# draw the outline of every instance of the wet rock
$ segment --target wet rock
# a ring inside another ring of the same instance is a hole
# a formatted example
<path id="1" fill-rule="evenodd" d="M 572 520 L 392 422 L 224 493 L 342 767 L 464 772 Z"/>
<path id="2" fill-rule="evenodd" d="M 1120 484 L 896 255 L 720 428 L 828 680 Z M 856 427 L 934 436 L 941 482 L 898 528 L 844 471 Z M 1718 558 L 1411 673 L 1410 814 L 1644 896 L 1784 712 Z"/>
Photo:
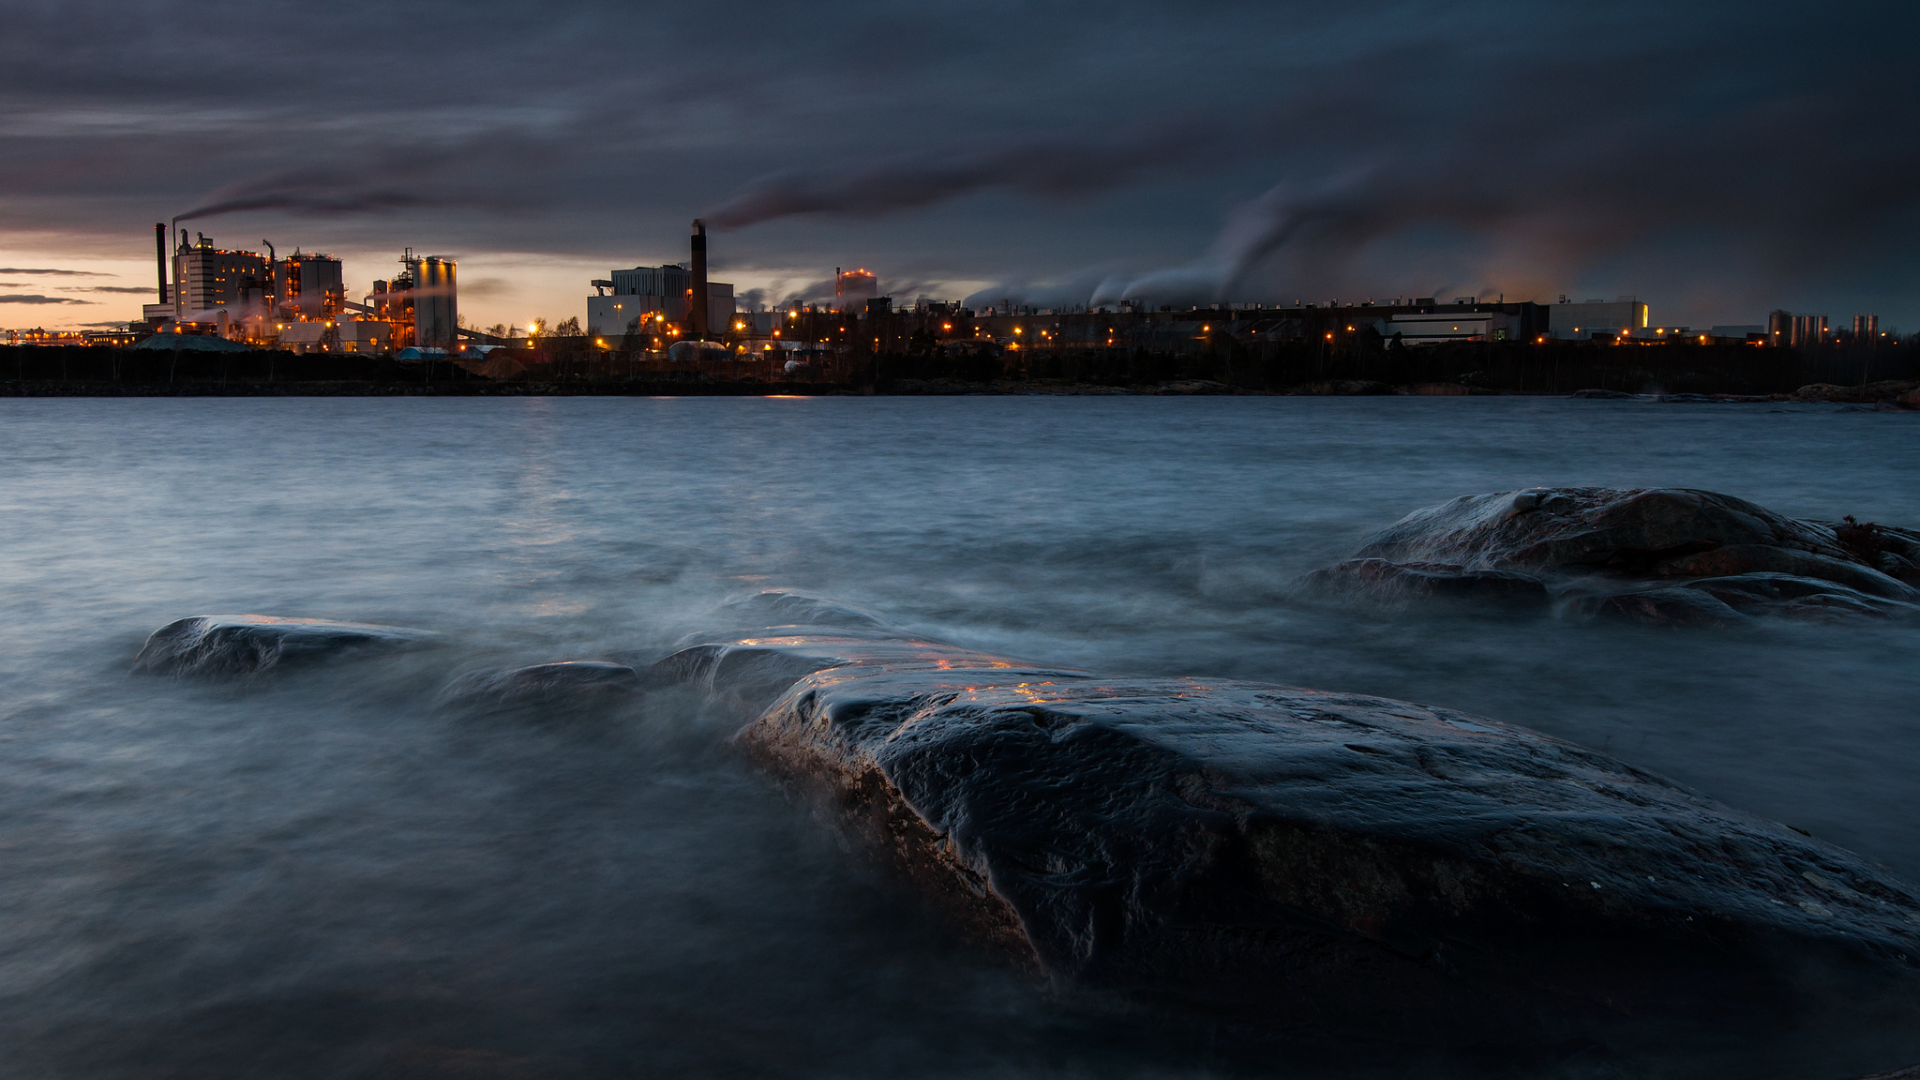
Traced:
<path id="1" fill-rule="evenodd" d="M 1847 562 L 1852 558 L 1828 528 L 1784 517 L 1746 501 L 1711 492 L 1682 489 L 1627 490 L 1572 488 L 1466 496 L 1412 513 L 1367 541 L 1356 555 L 1402 561 L 1430 561 L 1567 572 L 1603 570 L 1643 572 L 1668 559 L 1734 545 L 1767 546 L 1816 554 Z"/>
<path id="2" fill-rule="evenodd" d="M 500 670 L 482 670 L 465 673 L 451 680 L 438 695 L 437 707 L 460 710 L 504 708 L 557 704 L 584 705 L 616 703 L 638 696 L 642 681 L 633 667 L 601 661 L 564 661 Z"/>
<path id="3" fill-rule="evenodd" d="M 1516 571 L 1467 568 L 1456 564 L 1422 563 L 1396 563 L 1381 559 L 1359 559 L 1318 570 L 1303 579 L 1299 592 L 1302 599 L 1345 602 L 1358 600 L 1382 612 L 1400 611 L 1414 606 L 1431 607 L 1449 603 L 1470 610 L 1519 614 L 1546 614 L 1551 602 L 1548 588 L 1539 579 Z"/>
<path id="4" fill-rule="evenodd" d="M 304 664 L 354 653 L 389 651 L 425 644 L 439 636 L 429 631 L 371 624 L 249 614 L 193 616 L 172 622 L 149 636 L 131 666 L 134 673 L 210 677 L 248 675 L 275 668 Z"/>
<path id="5" fill-rule="evenodd" d="M 829 818 L 983 941 L 1023 960 L 1067 988 L 1109 991 L 1258 1030 L 1456 1045 L 1506 1045 L 1632 1036 L 1641 1027 L 1732 1018 L 1786 1025 L 1829 1000 L 1828 985 L 1912 1003 L 1920 948 L 1920 899 L 1913 888 L 1863 860 L 1605 756 L 1496 721 L 1385 699 L 1254 683 L 1099 676 L 916 641 L 827 630 L 706 643 L 658 669 L 729 701 L 747 721 L 735 740 L 756 762 L 818 800 Z"/>
<path id="6" fill-rule="evenodd" d="M 1484 596 L 1490 605 L 1510 602 L 1494 589 L 1476 592 L 1482 574 L 1517 574 L 1539 581 L 1562 613 L 1662 625 L 1732 625 L 1755 615 L 1818 618 L 1920 616 L 1920 588 L 1906 578 L 1920 576 L 1920 534 L 1880 526 L 1796 520 L 1728 495 L 1685 489 L 1627 490 L 1572 488 L 1475 495 L 1416 511 L 1368 540 L 1351 561 L 1311 574 L 1303 583 L 1308 596 L 1401 607 L 1443 598 L 1458 604 Z M 1414 587 L 1436 572 L 1459 584 L 1455 588 Z M 1748 583 L 1710 587 L 1733 578 Z"/>

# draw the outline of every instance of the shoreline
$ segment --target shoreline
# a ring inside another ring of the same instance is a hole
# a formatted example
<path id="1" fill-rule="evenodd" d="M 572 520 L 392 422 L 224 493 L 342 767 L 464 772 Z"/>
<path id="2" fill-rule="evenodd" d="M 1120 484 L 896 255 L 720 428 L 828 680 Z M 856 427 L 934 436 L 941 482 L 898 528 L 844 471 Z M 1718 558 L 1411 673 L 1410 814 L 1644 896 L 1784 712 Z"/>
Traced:
<path id="1" fill-rule="evenodd" d="M 752 380 L 641 380 L 487 381 L 468 379 L 427 382 L 375 380 L 248 380 L 133 382 L 94 380 L 0 380 L 0 398 L 358 397 L 654 397 L 1033 396 L 1486 397 L 1525 397 L 1682 403 L 1768 404 L 1773 403 L 1822 403 L 1920 410 L 1920 382 L 1896 381 L 1874 383 L 1865 387 L 1813 384 L 1789 393 L 1639 393 L 1587 388 L 1570 392 L 1492 389 L 1452 384 L 1394 385 L 1354 381 L 1304 384 L 1276 389 L 1254 389 L 1205 380 L 1178 380 L 1164 383 L 1120 385 L 1059 380 L 964 382 L 953 380 L 898 380 L 884 387 L 808 382 L 763 382 Z"/>

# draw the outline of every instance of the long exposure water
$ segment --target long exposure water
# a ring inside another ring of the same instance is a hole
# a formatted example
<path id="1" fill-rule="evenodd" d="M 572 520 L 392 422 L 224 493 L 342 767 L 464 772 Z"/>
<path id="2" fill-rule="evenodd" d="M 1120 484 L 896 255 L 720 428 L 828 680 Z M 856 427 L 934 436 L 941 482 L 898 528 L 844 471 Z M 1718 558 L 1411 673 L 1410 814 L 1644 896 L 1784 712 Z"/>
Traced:
<path id="1" fill-rule="evenodd" d="M 1462 494 L 1537 485 L 1684 486 L 1720 490 L 1796 516 L 1920 525 L 1920 417 L 1815 407 L 1505 399 L 1070 398 L 519 400 L 68 400 L 0 402 L 0 1076 L 17 1077 L 359 1077 L 1432 1075 L 1355 1056 L 1236 1058 L 1108 1007 L 1064 998 L 959 943 L 728 750 L 718 721 L 662 700 L 623 715 L 477 720 L 434 713 L 432 694 L 461 665 L 590 658 L 649 663 L 723 598 L 764 587 L 794 586 L 867 607 L 918 633 L 1027 658 L 1132 673 L 1224 676 L 1375 693 L 1487 714 L 1611 753 L 1920 878 L 1920 630 L 1910 625 L 1790 625 L 1708 632 L 1341 614 L 1289 606 L 1287 584 L 1408 511 Z M 243 611 L 381 622 L 446 631 L 444 647 L 224 686 L 127 675 L 144 634 L 182 615 Z M 1712 1076 L 1710 1056 L 1486 1064 L 1485 1075 Z M 1816 1061 L 1782 1060 L 1779 1075 L 1818 1080 L 1902 1064 L 1877 1044 L 1826 1047 Z"/>

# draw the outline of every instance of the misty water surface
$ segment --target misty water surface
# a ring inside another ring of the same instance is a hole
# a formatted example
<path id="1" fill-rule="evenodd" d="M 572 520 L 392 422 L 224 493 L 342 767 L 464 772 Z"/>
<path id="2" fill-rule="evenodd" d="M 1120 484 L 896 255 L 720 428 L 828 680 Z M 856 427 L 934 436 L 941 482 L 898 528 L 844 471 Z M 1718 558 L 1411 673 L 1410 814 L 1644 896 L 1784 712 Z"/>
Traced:
<path id="1" fill-rule="evenodd" d="M 1817 407 L 1711 406 L 1521 399 L 524 399 L 504 400 L 6 401 L 0 411 L 0 1076 L 267 1076 L 357 1077 L 1434 1075 L 1433 1069 L 1320 1050 L 1249 1060 L 1106 1003 L 1065 1000 L 959 945 L 725 749 L 726 726 L 676 698 L 618 715 L 463 719 L 434 714 L 431 696 L 453 669 L 480 662 L 657 658 L 720 599 L 759 587 L 798 586 L 881 611 L 911 631 L 1038 660 L 1137 673 L 1227 676 L 1383 694 L 1487 714 L 1610 752 L 1920 878 L 1920 632 L 1908 625 L 1790 626 L 1717 633 L 1428 619 L 1378 620 L 1288 607 L 1287 583 L 1410 510 L 1460 494 L 1543 484 L 1710 487 L 1795 515 L 1920 525 L 1919 418 Z M 447 631 L 443 648 L 226 687 L 126 676 L 144 634 L 181 615 L 244 611 L 378 621 Z M 1713 1075 L 1711 1039 L 1654 1060 L 1449 1063 L 1485 1075 Z M 1780 1076 L 1835 1076 L 1895 1064 L 1878 1045 L 1848 1045 L 1779 1065 Z"/>

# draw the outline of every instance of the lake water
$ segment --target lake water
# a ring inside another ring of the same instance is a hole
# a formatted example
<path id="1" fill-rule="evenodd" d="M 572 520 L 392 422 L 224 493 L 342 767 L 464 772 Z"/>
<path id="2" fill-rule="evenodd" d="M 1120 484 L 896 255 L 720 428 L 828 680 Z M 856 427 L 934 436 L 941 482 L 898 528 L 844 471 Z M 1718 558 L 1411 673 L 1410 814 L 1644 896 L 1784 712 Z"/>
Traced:
<path id="1" fill-rule="evenodd" d="M 1324 1055 L 1250 1063 L 1086 1002 L 1060 1000 L 947 935 L 728 751 L 716 721 L 663 703 L 594 723 L 455 720 L 431 711 L 432 695 L 453 668 L 478 661 L 653 660 L 718 601 L 750 589 L 791 585 L 871 608 L 918 633 L 1037 660 L 1135 673 L 1225 676 L 1374 693 L 1479 712 L 1606 751 L 1920 878 L 1920 630 L 1910 625 L 1782 626 L 1728 633 L 1351 616 L 1289 607 L 1287 584 L 1408 511 L 1461 494 L 1538 485 L 1683 486 L 1722 490 L 1792 515 L 1920 525 L 1920 417 L 1813 406 L 1692 405 L 1509 398 L 512 399 L 0 401 L 0 1076 L 686 1077 L 1436 1075 L 1428 1066 L 1330 1067 Z M 447 647 L 230 687 L 127 676 L 144 634 L 183 615 L 243 611 L 385 622 L 447 631 Z M 1707 1050 L 1652 1061 L 1485 1064 L 1485 1075 L 1714 1075 Z M 1782 1058 L 1778 1074 L 1814 1080 L 1903 1063 L 1868 1044 L 1825 1047 L 1817 1066 Z"/>

